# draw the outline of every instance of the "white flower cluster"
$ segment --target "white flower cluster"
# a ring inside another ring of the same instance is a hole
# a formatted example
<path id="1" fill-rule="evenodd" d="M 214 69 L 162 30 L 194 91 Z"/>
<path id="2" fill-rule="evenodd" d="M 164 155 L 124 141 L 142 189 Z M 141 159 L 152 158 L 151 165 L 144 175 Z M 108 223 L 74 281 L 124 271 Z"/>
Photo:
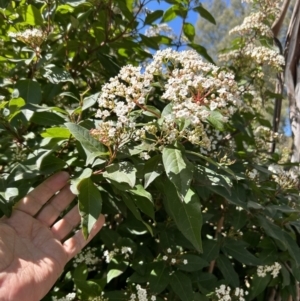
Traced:
<path id="1" fill-rule="evenodd" d="M 95 255 L 95 250 L 96 252 L 97 248 L 92 248 L 88 246 L 88 247 L 83 250 L 82 252 L 75 256 L 75 257 L 73 260 L 73 266 L 76 267 L 81 263 L 83 262 L 87 265 L 88 269 L 88 271 L 91 271 L 96 270 L 96 265 L 102 260 Z"/>
<path id="2" fill-rule="evenodd" d="M 177 262 L 176 258 L 171 258 L 170 262 L 172 263 L 170 264 L 176 264 Z M 165 255 L 161 258 L 165 261 L 166 261 L 170 258 L 166 255 Z M 188 260 L 186 259 L 185 259 L 181 262 L 185 265 L 188 264 Z M 170 248 L 168 248 L 167 251 L 167 253 L 171 254 L 172 253 L 172 249 Z"/>
<path id="3" fill-rule="evenodd" d="M 284 57 L 279 53 L 276 51 L 263 46 L 256 46 L 253 44 L 248 44 L 246 48 L 244 50 L 244 54 L 247 56 L 251 57 L 258 65 L 262 65 L 265 64 L 275 68 L 281 70 L 285 63 Z"/>
<path id="4" fill-rule="evenodd" d="M 272 179 L 282 188 L 280 189 L 285 189 L 298 188 L 299 182 L 299 167 L 293 167 L 288 170 L 284 170 L 282 166 L 275 164 L 271 164 L 268 168 L 268 170 L 272 172 Z"/>
<path id="5" fill-rule="evenodd" d="M 252 180 L 254 180 L 258 178 L 259 174 L 257 170 L 256 169 L 252 169 L 252 170 L 247 171 L 247 176 Z"/>
<path id="6" fill-rule="evenodd" d="M 264 46 L 259 46 L 260 43 L 259 38 L 272 37 L 273 33 L 271 27 L 276 17 L 280 11 L 280 4 L 281 0 L 259 0 L 257 1 L 245 1 L 248 3 L 252 3 L 255 10 L 257 10 L 244 19 L 242 24 L 234 28 L 229 32 L 232 33 L 239 34 L 243 39 L 244 45 L 238 50 L 233 50 L 227 53 L 224 53 L 219 56 L 219 61 L 231 61 L 235 64 L 240 60 L 246 62 L 248 57 L 248 68 L 253 70 L 253 62 L 260 67 L 264 65 L 270 66 L 277 70 L 281 71 L 285 63 L 283 56 L 278 53 L 278 52 Z M 262 78 L 263 76 L 263 72 L 259 72 L 250 76 Z"/>
<path id="7" fill-rule="evenodd" d="M 71 301 L 75 299 L 76 295 L 75 293 L 71 293 L 67 294 L 65 297 L 59 298 L 55 297 L 57 296 L 52 296 L 52 300 L 55 301 Z"/>
<path id="8" fill-rule="evenodd" d="M 266 276 L 269 271 L 274 278 L 276 278 L 280 272 L 281 266 L 278 262 L 275 262 L 273 265 L 269 266 L 258 266 L 257 271 L 257 275 L 262 278 Z"/>
<path id="9" fill-rule="evenodd" d="M 273 35 L 271 28 L 268 26 L 263 22 L 266 18 L 266 16 L 261 12 L 251 13 L 248 17 L 247 16 L 244 20 L 242 24 L 235 27 L 229 31 L 229 34 L 239 33 L 242 36 L 246 35 L 253 34 L 253 31 L 257 32 L 259 35 L 263 36 L 272 37 Z"/>
<path id="10" fill-rule="evenodd" d="M 149 26 L 145 31 L 145 35 L 149 37 L 154 37 L 160 35 L 164 35 L 168 37 L 173 40 L 176 40 L 177 38 L 177 37 L 172 28 L 166 23 L 159 23 L 161 24 L 156 24 L 153 26 Z"/>
<path id="11" fill-rule="evenodd" d="M 106 250 L 104 251 L 103 255 L 105 258 L 105 260 L 108 264 L 113 258 L 113 257 L 117 255 L 118 254 L 123 254 L 125 259 L 128 259 L 131 253 L 132 254 L 134 253 L 130 247 L 122 246 L 121 249 L 117 248 L 113 248 L 115 249 L 109 252 L 110 251 Z"/>
<path id="12" fill-rule="evenodd" d="M 276 51 L 268 48 L 264 46 L 257 46 L 251 43 L 250 43 L 240 50 L 233 50 L 229 52 L 225 53 L 219 55 L 219 61 L 228 61 L 240 59 L 245 57 L 250 59 L 257 64 L 261 66 L 266 65 L 270 66 L 277 70 L 282 70 L 285 63 L 284 57 Z M 262 72 L 259 76 L 260 77 L 264 76 Z M 257 76 L 257 73 L 252 75 Z"/>
<path id="13" fill-rule="evenodd" d="M 231 301 L 232 299 L 232 295 L 231 288 L 224 285 L 219 286 L 221 287 L 215 289 L 215 292 L 216 294 L 219 299 L 218 301 Z M 233 295 L 237 298 L 238 301 L 245 301 L 244 295 L 248 295 L 248 292 L 243 290 L 242 288 L 235 288 Z"/>
<path id="14" fill-rule="evenodd" d="M 210 141 L 204 129 L 204 125 L 212 111 L 217 110 L 222 116 L 223 122 L 227 122 L 240 105 L 240 98 L 237 85 L 232 74 L 223 71 L 211 64 L 203 62 L 200 56 L 193 50 L 178 52 L 171 49 L 165 49 L 156 53 L 152 61 L 142 73 L 141 67 L 127 66 L 123 67 L 118 76 L 111 78 L 109 83 L 103 85 L 99 101 L 99 109 L 95 117 L 103 118 L 98 128 L 91 131 L 91 134 L 107 146 L 119 144 L 124 140 L 132 138 L 136 141 L 145 141 L 147 136 L 151 136 L 151 147 L 175 143 L 176 141 L 187 140 L 193 144 L 206 148 L 210 148 Z M 155 107 L 149 106 L 149 102 L 153 100 L 155 90 L 157 96 L 156 100 L 166 104 L 165 110 L 161 114 Z M 136 118 L 141 117 L 141 112 L 153 117 L 153 120 L 142 126 L 136 124 Z M 159 93 L 152 84 L 160 82 Z"/>
<path id="15" fill-rule="evenodd" d="M 152 301 L 156 301 L 156 296 L 152 295 L 149 300 L 147 294 L 147 290 L 143 288 L 139 285 L 136 285 L 136 294 L 134 293 L 131 294 L 130 297 L 129 301 L 146 301 L 150 300 Z"/>
<path id="16" fill-rule="evenodd" d="M 18 40 L 30 46 L 35 48 L 40 46 L 43 42 L 45 40 L 45 36 L 44 32 L 39 29 L 33 28 L 35 29 L 26 29 L 25 31 L 19 32 L 9 32 L 8 35 L 10 37 Z"/>

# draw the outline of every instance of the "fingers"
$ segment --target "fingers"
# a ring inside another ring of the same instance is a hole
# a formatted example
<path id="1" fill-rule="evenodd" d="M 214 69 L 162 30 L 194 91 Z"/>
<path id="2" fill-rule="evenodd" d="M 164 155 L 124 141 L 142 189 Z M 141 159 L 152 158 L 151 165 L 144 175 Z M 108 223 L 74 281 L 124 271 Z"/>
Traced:
<path id="1" fill-rule="evenodd" d="M 64 187 L 67 183 L 69 179 L 69 174 L 66 172 L 60 172 L 53 175 L 47 179 L 37 187 L 33 190 L 25 197 L 18 202 L 15 208 L 19 210 L 34 216 L 51 197 L 58 191 Z"/>
<path id="2" fill-rule="evenodd" d="M 52 226 L 51 230 L 53 234 L 58 240 L 62 240 L 75 228 L 79 225 L 81 218 L 79 213 L 78 206 L 74 206 L 66 215 Z"/>
<path id="3" fill-rule="evenodd" d="M 51 199 L 50 200 L 40 211 L 35 218 L 45 224 L 49 228 L 55 221 L 59 216 L 63 210 L 65 210 L 68 205 L 72 202 L 75 196 L 73 194 L 70 190 L 69 186 L 65 186 L 64 188 L 60 190 L 60 192 Z"/>
<path id="4" fill-rule="evenodd" d="M 100 230 L 102 227 L 104 223 L 105 219 L 103 215 L 100 215 L 100 216 L 97 221 L 93 227 L 91 232 L 87 240 L 86 241 L 83 235 L 82 230 L 78 231 L 75 235 L 70 238 L 63 243 L 63 246 L 68 256 L 68 261 L 71 259 L 81 251 L 92 239 Z"/>

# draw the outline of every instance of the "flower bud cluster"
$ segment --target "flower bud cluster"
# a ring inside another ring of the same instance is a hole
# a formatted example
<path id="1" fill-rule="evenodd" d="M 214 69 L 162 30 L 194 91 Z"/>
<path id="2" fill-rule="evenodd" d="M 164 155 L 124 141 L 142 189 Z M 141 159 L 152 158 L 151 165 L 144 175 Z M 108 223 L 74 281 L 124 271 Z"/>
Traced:
<path id="1" fill-rule="evenodd" d="M 9 32 L 8 35 L 10 37 L 18 40 L 30 46 L 35 49 L 35 48 L 40 46 L 42 44 L 46 37 L 44 33 L 44 32 L 39 29 L 33 28 L 35 29 L 26 29 L 25 31 L 19 32 Z"/>
<path id="2" fill-rule="evenodd" d="M 258 33 L 259 35 L 268 37 L 272 37 L 273 35 L 271 28 L 264 23 L 263 22 L 266 18 L 266 17 L 263 12 L 258 12 L 251 14 L 247 17 L 246 17 L 241 25 L 234 27 L 231 31 L 230 29 L 229 34 L 233 34 L 236 33 L 242 36 L 252 34 L 253 32 L 254 31 Z"/>
<path id="3" fill-rule="evenodd" d="M 73 259 L 73 266 L 76 268 L 79 264 L 83 262 L 87 265 L 88 269 L 88 271 L 91 271 L 96 270 L 96 266 L 100 261 L 101 263 L 101 259 L 96 256 L 95 251 L 98 249 L 96 248 L 87 247 Z"/>
<path id="4" fill-rule="evenodd" d="M 213 110 L 222 114 L 223 122 L 227 122 L 240 105 L 240 97 L 237 85 L 232 74 L 223 71 L 211 64 L 203 62 L 200 56 L 193 50 L 178 52 L 171 49 L 166 49 L 158 52 L 154 55 L 153 61 L 141 71 L 141 67 L 136 67 L 129 65 L 122 68 L 118 76 L 111 78 L 109 82 L 103 86 L 98 102 L 99 106 L 96 116 L 102 119 L 97 129 L 91 131 L 92 135 L 106 145 L 115 145 L 129 139 L 142 142 L 148 139 L 152 143 L 151 148 L 186 140 L 195 145 L 199 145 L 204 148 L 211 148 L 211 142 L 204 129 L 204 125 Z M 151 101 L 159 102 L 165 107 L 162 113 L 155 107 L 151 105 Z M 143 113 L 149 117 L 147 123 L 142 124 Z"/>
<path id="5" fill-rule="evenodd" d="M 148 297 L 147 290 L 143 288 L 139 285 L 136 285 L 136 293 L 132 293 L 130 296 L 130 297 L 129 301 L 146 301 L 150 300 L 152 301 L 156 301 L 156 296 L 152 295 L 149 299 Z"/>
<path id="6" fill-rule="evenodd" d="M 245 301 L 245 300 L 244 296 L 248 295 L 248 292 L 243 290 L 243 289 L 238 287 L 236 288 L 235 289 L 233 293 L 231 289 L 229 286 L 227 288 L 225 285 L 221 285 L 220 287 L 215 289 L 216 296 L 219 298 L 218 301 L 230 301 L 232 300 Z"/>
<path id="7" fill-rule="evenodd" d="M 279 185 L 281 189 L 287 189 L 298 188 L 299 184 L 299 167 L 293 167 L 288 170 L 284 170 L 282 166 L 275 164 L 271 164 L 268 168 L 268 170 L 272 172 L 272 179 Z"/>
<path id="8" fill-rule="evenodd" d="M 104 251 L 103 255 L 105 259 L 105 260 L 108 264 L 115 256 L 119 254 L 123 254 L 125 259 L 128 259 L 131 253 L 132 254 L 134 253 L 130 247 L 122 246 L 121 249 L 117 248 L 113 248 L 115 249 L 109 252 L 108 250 Z"/>
<path id="9" fill-rule="evenodd" d="M 269 266 L 258 266 L 257 270 L 257 274 L 258 276 L 263 278 L 264 277 L 268 274 L 266 273 L 271 273 L 274 279 L 275 278 L 277 277 L 280 271 L 281 267 L 281 265 L 277 262 L 276 261 L 273 265 Z"/>

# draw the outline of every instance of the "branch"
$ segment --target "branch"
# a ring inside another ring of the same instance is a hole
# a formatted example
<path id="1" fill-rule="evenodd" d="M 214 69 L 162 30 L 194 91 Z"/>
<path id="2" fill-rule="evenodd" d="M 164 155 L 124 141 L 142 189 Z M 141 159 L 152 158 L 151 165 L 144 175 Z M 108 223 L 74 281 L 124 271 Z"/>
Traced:
<path id="1" fill-rule="evenodd" d="M 282 25 L 288 8 L 290 3 L 290 0 L 285 0 L 281 9 L 280 15 L 279 16 L 274 22 L 272 25 L 271 29 L 273 33 L 274 37 L 277 37 L 281 28 Z"/>

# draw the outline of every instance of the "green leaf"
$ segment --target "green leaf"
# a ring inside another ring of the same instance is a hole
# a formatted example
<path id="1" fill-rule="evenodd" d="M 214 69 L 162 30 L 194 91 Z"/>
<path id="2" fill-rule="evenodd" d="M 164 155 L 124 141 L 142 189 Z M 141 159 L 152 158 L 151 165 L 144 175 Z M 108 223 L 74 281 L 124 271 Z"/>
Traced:
<path id="1" fill-rule="evenodd" d="M 80 214 L 82 219 L 81 222 L 83 233 L 86 239 L 91 231 L 95 223 L 99 217 L 101 213 L 102 207 L 102 200 L 100 192 L 90 178 L 86 178 L 81 180 L 77 186 L 79 192 L 78 197 Z"/>
<path id="2" fill-rule="evenodd" d="M 220 112 L 216 111 L 211 111 L 209 117 L 207 119 L 208 122 L 216 129 L 220 131 L 224 131 L 224 118 L 222 114 Z"/>
<path id="3" fill-rule="evenodd" d="M 66 128 L 56 127 L 52 127 L 54 128 L 45 129 L 47 130 L 43 132 L 42 131 L 41 136 L 45 138 L 47 137 L 54 138 L 58 138 L 67 139 L 69 138 L 71 134 L 69 130 Z"/>
<path id="4" fill-rule="evenodd" d="M 23 5 L 18 8 L 18 12 L 22 17 L 24 21 L 27 25 L 37 26 L 38 25 L 43 25 L 43 19 L 39 9 L 34 6 L 30 4 L 28 5 Z"/>
<path id="5" fill-rule="evenodd" d="M 145 19 L 144 23 L 148 25 L 152 24 L 155 21 L 163 16 L 164 12 L 163 10 L 155 10 L 154 12 L 150 13 L 148 13 Z"/>
<path id="6" fill-rule="evenodd" d="M 88 153 L 99 152 L 103 152 L 103 156 L 101 157 L 106 157 L 106 150 L 105 146 L 98 141 L 92 137 L 87 129 L 82 127 L 79 125 L 71 123 L 65 123 L 66 127 L 70 130 L 71 134 L 78 140 L 87 153 L 88 156 L 90 154 Z"/>
<path id="7" fill-rule="evenodd" d="M 163 185 L 164 193 L 165 197 L 164 197 L 163 201 L 167 210 L 169 214 L 173 219 L 176 225 L 181 232 L 194 246 L 198 252 L 202 252 L 202 244 L 201 235 L 202 221 L 201 204 L 199 199 L 197 195 L 191 190 L 189 190 L 185 197 L 183 201 L 179 197 L 173 185 L 170 181 L 166 179 Z"/>
<path id="8" fill-rule="evenodd" d="M 163 170 L 162 159 L 160 155 L 155 155 L 157 156 L 152 157 L 145 163 L 144 172 L 144 188 L 146 188 L 159 176 L 163 173 Z"/>
<path id="9" fill-rule="evenodd" d="M 269 236 L 281 242 L 284 242 L 284 231 L 278 226 L 273 223 L 263 216 L 257 216 L 258 221 L 260 225 L 266 232 Z"/>
<path id="10" fill-rule="evenodd" d="M 177 267 L 181 270 L 189 272 L 193 272 L 202 270 L 203 268 L 209 266 L 209 262 L 208 262 L 199 256 L 191 254 L 184 254 L 179 257 L 181 263 L 177 264 Z M 187 264 L 184 264 L 184 260 L 187 260 Z"/>
<path id="11" fill-rule="evenodd" d="M 83 111 L 93 106 L 97 101 L 99 97 L 99 94 L 101 93 L 98 93 L 94 94 L 90 96 L 83 99 L 83 103 L 82 110 Z"/>
<path id="12" fill-rule="evenodd" d="M 193 10 L 199 13 L 201 16 L 202 17 L 213 24 L 216 25 L 216 22 L 213 16 L 201 5 L 198 6 L 193 9 Z"/>
<path id="13" fill-rule="evenodd" d="M 262 263 L 260 259 L 256 257 L 245 248 L 249 245 L 248 244 L 240 240 L 241 241 L 236 241 L 230 238 L 226 239 L 222 249 L 235 259 L 240 262 L 247 265 L 252 265 L 256 266 L 258 265 L 262 265 Z"/>
<path id="14" fill-rule="evenodd" d="M 268 274 L 264 277 L 258 277 L 256 273 L 252 276 L 252 280 L 251 282 L 249 296 L 248 295 L 249 300 L 252 300 L 259 295 L 265 291 L 267 287 L 271 280 L 271 278 L 270 274 Z"/>
<path id="15" fill-rule="evenodd" d="M 55 84 L 66 82 L 70 82 L 74 84 L 74 80 L 71 75 L 68 71 L 61 68 L 57 67 L 53 65 L 49 65 L 45 67 L 44 71 L 43 76 L 48 79 L 50 83 Z"/>
<path id="16" fill-rule="evenodd" d="M 189 41 L 193 42 L 195 35 L 195 30 L 194 26 L 190 23 L 184 23 L 183 26 L 183 31 L 186 36 L 189 40 Z"/>
<path id="17" fill-rule="evenodd" d="M 192 287 L 191 279 L 181 272 L 178 271 L 171 275 L 170 280 L 170 284 L 174 292 L 177 294 L 181 301 L 190 301 L 194 299 L 194 293 Z"/>
<path id="18" fill-rule="evenodd" d="M 107 280 L 107 284 L 108 283 L 113 279 L 117 277 L 123 273 L 127 268 L 128 266 L 128 262 L 124 261 L 124 257 L 119 255 L 120 256 L 115 256 L 111 261 L 108 266 Z"/>
<path id="19" fill-rule="evenodd" d="M 148 37 L 142 34 L 139 34 L 140 37 L 142 41 L 145 45 L 146 46 L 153 49 L 158 50 L 159 48 L 158 44 L 157 44 L 156 40 L 151 37 Z"/>
<path id="20" fill-rule="evenodd" d="M 53 112 L 35 112 L 31 119 L 31 123 L 32 122 L 39 125 L 50 126 L 61 124 L 63 124 L 66 120 L 60 116 Z M 70 133 L 69 134 L 70 136 Z"/>
<path id="21" fill-rule="evenodd" d="M 18 81 L 16 85 L 16 90 L 17 88 L 19 92 L 19 96 L 23 98 L 26 102 L 27 103 L 35 104 L 39 104 L 41 102 L 42 98 L 41 88 L 39 83 L 35 81 L 27 79 L 28 80 L 22 80 Z"/>
<path id="22" fill-rule="evenodd" d="M 289 253 L 294 260 L 298 267 L 300 267 L 300 249 L 297 243 L 288 233 L 284 231 L 284 236 L 285 244 L 289 252 Z"/>
<path id="23" fill-rule="evenodd" d="M 134 203 L 133 198 L 129 195 L 125 193 L 122 194 L 123 198 L 122 198 L 127 207 L 132 213 L 138 221 L 142 222 L 143 224 L 152 236 L 153 236 L 153 231 L 151 227 L 143 220 L 139 211 L 137 208 L 136 204 Z"/>
<path id="24" fill-rule="evenodd" d="M 211 262 L 211 261 L 216 259 L 219 255 L 220 249 L 220 245 L 217 241 L 213 240 L 204 240 L 203 243 L 203 252 L 202 256 L 206 261 Z"/>
<path id="25" fill-rule="evenodd" d="M 240 284 L 238 275 L 234 269 L 231 261 L 225 256 L 221 254 L 220 254 L 216 261 L 217 263 L 217 267 L 219 268 L 225 279 L 231 286 L 235 287 L 239 287 Z"/>
<path id="26" fill-rule="evenodd" d="M 195 50 L 208 61 L 213 64 L 215 64 L 213 60 L 207 52 L 206 48 L 198 44 L 191 43 L 191 44 L 186 45 L 194 49 Z"/>
<path id="27" fill-rule="evenodd" d="M 166 288 L 169 283 L 169 272 L 164 262 L 157 262 L 159 263 L 154 263 L 154 267 L 151 271 L 149 281 L 149 286 L 151 293 L 155 294 L 159 294 Z"/>
<path id="28" fill-rule="evenodd" d="M 106 169 L 103 175 L 106 178 L 114 181 L 120 183 L 127 183 L 130 187 L 134 188 L 136 181 L 136 173 L 137 171 L 133 164 L 129 163 L 131 162 L 124 161 L 119 163 L 114 163 L 106 167 Z"/>
<path id="29" fill-rule="evenodd" d="M 193 165 L 185 158 L 180 150 L 175 148 L 170 147 L 166 147 L 163 149 L 162 156 L 163 162 L 165 169 L 167 175 L 170 180 L 175 186 L 180 195 L 183 197 L 185 196 L 189 189 L 190 185 L 193 175 Z"/>
<path id="30" fill-rule="evenodd" d="M 168 22 L 172 20 L 177 17 L 177 13 L 178 7 L 174 5 L 175 6 L 172 6 L 164 12 L 164 14 L 162 18 L 161 23 Z"/>
<path id="31" fill-rule="evenodd" d="M 59 171 L 63 169 L 65 167 L 66 163 L 62 160 L 56 157 L 52 154 L 51 155 L 52 149 L 50 152 L 46 152 L 45 154 L 41 156 L 37 162 L 37 166 L 41 172 L 42 173 L 47 174 Z"/>
<path id="32" fill-rule="evenodd" d="M 134 199 L 137 206 L 140 210 L 154 220 L 155 218 L 154 205 L 152 197 L 152 195 L 144 189 L 142 185 L 139 184 L 134 187 L 136 189 L 129 190 L 130 193 L 134 195 L 133 198 Z"/>

